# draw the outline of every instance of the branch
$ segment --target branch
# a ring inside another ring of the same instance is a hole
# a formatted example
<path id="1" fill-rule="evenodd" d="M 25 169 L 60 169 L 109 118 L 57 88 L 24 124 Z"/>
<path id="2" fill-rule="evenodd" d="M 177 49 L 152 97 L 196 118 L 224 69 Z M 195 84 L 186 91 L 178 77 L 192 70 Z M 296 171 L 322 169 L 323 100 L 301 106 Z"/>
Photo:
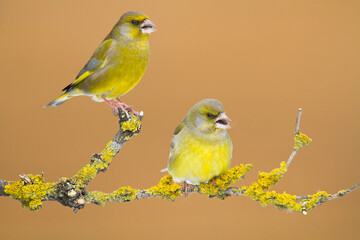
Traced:
<path id="1" fill-rule="evenodd" d="M 8 182 L 0 179 L 0 196 L 8 196 L 10 195 L 6 194 L 4 190 L 5 190 L 5 186 L 9 184 Z"/>
<path id="2" fill-rule="evenodd" d="M 300 134 L 299 129 L 301 116 L 302 110 L 300 107 L 298 110 L 298 113 L 296 121 L 295 132 L 294 130 L 295 138 L 295 145 L 292 152 L 289 157 L 286 163 L 287 167 L 289 167 L 293 159 L 299 150 L 302 146 L 301 144 L 296 145 L 297 140 L 296 136 L 299 136 Z M 313 140 L 309 139 L 308 139 L 306 143 L 304 146 L 305 146 Z"/>
<path id="3" fill-rule="evenodd" d="M 360 181 L 359 183 L 345 190 L 342 190 L 340 191 L 336 194 L 328 195 L 328 196 L 324 198 L 324 197 L 318 201 L 317 205 L 320 205 L 324 203 L 337 198 L 342 197 L 355 190 L 359 188 L 360 186 Z M 302 202 L 303 204 L 307 204 L 309 199 L 312 200 L 312 196 L 297 196 L 296 199 L 299 200 L 303 200 Z M 306 210 L 303 209 L 303 214 L 307 214 Z"/>
<path id="4" fill-rule="evenodd" d="M 91 162 L 85 166 L 76 174 L 71 178 L 61 178 L 59 182 L 51 183 L 45 183 L 42 175 L 33 175 L 31 174 L 20 176 L 21 180 L 17 181 L 6 181 L 0 180 L 0 196 L 9 196 L 20 201 L 25 208 L 29 208 L 31 210 L 38 210 L 42 205 L 42 201 L 57 201 L 64 205 L 72 208 L 76 211 L 84 207 L 85 202 L 85 198 L 88 194 L 86 190 L 87 186 L 96 176 L 100 172 L 105 172 L 108 168 L 112 160 L 126 142 L 139 133 L 141 128 L 142 115 L 138 116 L 124 112 L 119 109 L 119 130 L 101 153 L 95 154 L 90 157 Z"/>
<path id="5" fill-rule="evenodd" d="M 0 196 L 11 197 L 20 201 L 24 207 L 33 210 L 38 210 L 44 201 L 57 201 L 63 205 L 73 208 L 74 212 L 82 208 L 87 204 L 96 204 L 103 207 L 107 202 L 124 202 L 147 198 L 158 198 L 173 201 L 178 197 L 184 194 L 184 189 L 173 181 L 170 175 L 164 176 L 160 181 L 158 185 L 145 189 L 136 189 L 128 186 L 119 188 L 111 193 L 104 193 L 100 191 L 93 191 L 89 192 L 86 190 L 88 185 L 96 176 L 99 172 L 103 172 L 107 170 L 112 160 L 127 141 L 140 132 L 141 126 L 142 116 L 138 116 L 124 112 L 119 109 L 119 124 L 120 128 L 112 140 L 106 146 L 102 152 L 91 156 L 91 162 L 85 166 L 76 174 L 71 178 L 61 178 L 59 182 L 51 183 L 45 183 L 42 175 L 23 175 L 19 181 L 8 181 L 0 180 Z M 308 210 L 312 210 L 317 206 L 334 199 L 344 196 L 349 193 L 360 187 L 360 183 L 348 189 L 340 191 L 335 194 L 328 194 L 324 190 L 308 196 L 301 196 L 291 195 L 285 192 L 279 193 L 267 190 L 274 185 L 283 177 L 296 154 L 300 149 L 310 143 L 311 139 L 299 131 L 300 120 L 301 116 L 301 109 L 299 109 L 296 122 L 293 150 L 287 162 L 281 162 L 280 167 L 273 169 L 270 173 L 260 172 L 258 177 L 258 181 L 253 183 L 248 186 L 234 187 L 230 187 L 231 184 L 235 183 L 244 178 L 247 172 L 251 170 L 252 164 L 243 164 L 234 167 L 221 176 L 217 177 L 213 183 L 202 183 L 189 189 L 187 193 L 196 193 L 218 198 L 223 199 L 232 196 L 246 196 L 252 199 L 260 202 L 262 206 L 272 205 L 282 209 L 297 211 L 306 214 Z"/>

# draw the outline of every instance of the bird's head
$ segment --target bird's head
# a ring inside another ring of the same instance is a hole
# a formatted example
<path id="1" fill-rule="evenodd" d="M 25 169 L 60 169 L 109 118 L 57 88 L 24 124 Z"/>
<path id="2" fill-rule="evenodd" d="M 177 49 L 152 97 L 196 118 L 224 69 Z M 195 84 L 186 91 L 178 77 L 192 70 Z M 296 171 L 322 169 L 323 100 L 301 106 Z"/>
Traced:
<path id="1" fill-rule="evenodd" d="M 202 133 L 209 134 L 215 134 L 218 132 L 224 132 L 231 127 L 228 122 L 231 119 L 225 114 L 223 104 L 222 106 L 221 102 L 215 99 L 204 99 L 198 103 L 193 106 L 186 117 L 186 123 L 191 127 Z"/>
<path id="2" fill-rule="evenodd" d="M 129 11 L 122 15 L 120 19 L 114 27 L 112 31 L 116 38 L 117 37 L 123 36 L 127 38 L 135 40 L 136 39 L 140 39 L 142 38 L 147 39 L 150 33 L 151 33 L 157 30 L 153 27 L 157 26 L 150 20 L 148 16 L 141 12 L 137 11 Z"/>

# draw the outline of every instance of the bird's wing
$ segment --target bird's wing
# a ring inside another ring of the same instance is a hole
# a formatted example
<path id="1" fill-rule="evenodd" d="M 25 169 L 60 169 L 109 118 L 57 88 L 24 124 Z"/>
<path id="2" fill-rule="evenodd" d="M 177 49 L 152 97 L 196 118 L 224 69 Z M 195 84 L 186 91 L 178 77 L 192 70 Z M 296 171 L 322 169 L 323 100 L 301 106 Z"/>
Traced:
<path id="1" fill-rule="evenodd" d="M 169 160 L 175 157 L 174 154 L 174 150 L 177 138 L 177 136 L 186 125 L 185 125 L 184 121 L 182 122 L 178 125 L 174 131 L 172 141 L 171 140 L 170 153 Z"/>
<path id="2" fill-rule="evenodd" d="M 95 51 L 90 59 L 79 73 L 74 81 L 63 89 L 62 91 L 66 91 L 67 92 L 72 89 L 81 82 L 89 76 L 98 70 L 104 67 L 105 61 L 107 54 L 108 51 L 113 41 L 113 39 L 107 39 L 101 43 Z"/>
<path id="3" fill-rule="evenodd" d="M 176 128 L 174 131 L 173 136 L 177 135 L 185 126 L 185 124 L 183 120 Z"/>

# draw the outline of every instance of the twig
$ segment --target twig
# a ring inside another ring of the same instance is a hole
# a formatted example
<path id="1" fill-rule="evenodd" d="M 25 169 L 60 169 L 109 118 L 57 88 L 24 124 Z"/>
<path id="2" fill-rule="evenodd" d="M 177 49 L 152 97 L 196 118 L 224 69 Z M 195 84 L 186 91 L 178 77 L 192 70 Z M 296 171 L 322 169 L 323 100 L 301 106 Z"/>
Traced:
<path id="1" fill-rule="evenodd" d="M 296 118 L 296 123 L 295 132 L 293 133 L 297 134 L 299 133 L 299 129 L 301 116 L 302 110 L 300 107 L 298 110 L 297 120 Z"/>
<path id="2" fill-rule="evenodd" d="M 360 187 L 360 183 L 357 184 L 353 186 L 348 189 L 340 191 L 336 194 L 334 194 L 326 198 L 319 203 L 319 205 L 320 205 L 326 202 L 337 198 L 342 197 L 355 190 L 359 188 Z"/>
<path id="3" fill-rule="evenodd" d="M 288 159 L 287 164 L 286 162 L 287 167 L 289 167 L 292 161 L 299 150 L 300 149 L 293 149 L 293 150 Z"/>
<path id="4" fill-rule="evenodd" d="M 299 134 L 299 129 L 301 116 L 302 110 L 300 107 L 298 110 L 298 112 L 296 120 L 296 124 L 294 133 L 295 135 Z M 301 148 L 294 148 L 288 159 L 286 163 L 287 167 L 289 167 L 292 161 L 299 150 Z"/>
<path id="5" fill-rule="evenodd" d="M 355 190 L 359 188 L 360 188 L 360 183 L 357 184 L 345 190 L 342 190 L 337 193 L 338 194 L 333 194 L 328 197 L 327 197 L 320 201 L 318 205 L 320 205 L 326 202 L 337 198 L 342 197 Z M 309 199 L 312 197 L 308 196 L 297 196 L 296 199 L 299 200 Z"/>

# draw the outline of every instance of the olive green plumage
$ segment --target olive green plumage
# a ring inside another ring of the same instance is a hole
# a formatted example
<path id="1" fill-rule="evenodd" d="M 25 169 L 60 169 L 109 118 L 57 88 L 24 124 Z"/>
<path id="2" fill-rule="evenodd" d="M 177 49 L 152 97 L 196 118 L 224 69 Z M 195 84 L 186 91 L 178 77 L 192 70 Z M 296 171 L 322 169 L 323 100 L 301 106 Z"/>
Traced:
<path id="1" fill-rule="evenodd" d="M 44 107 L 52 106 L 56 107 L 72 97 L 82 95 L 92 96 L 95 101 L 103 101 L 102 98 L 109 99 L 117 99 L 135 87 L 142 77 L 145 72 L 148 62 L 150 54 L 150 50 L 148 38 L 150 33 L 155 31 L 154 25 L 145 14 L 137 11 L 132 11 L 124 14 L 116 24 L 111 31 L 103 41 L 97 48 L 90 59 L 79 73 L 74 82 L 63 89 L 65 93 Z"/>
<path id="2" fill-rule="evenodd" d="M 222 174 L 230 168 L 232 153 L 232 143 L 226 129 L 230 128 L 228 122 L 230 119 L 225 115 L 223 106 L 218 100 L 212 99 L 206 99 L 201 101 L 192 107 L 185 118 L 175 130 L 171 145 L 170 155 L 168 161 L 168 172 L 172 175 L 174 182 L 185 182 L 191 184 L 197 185 L 202 182 L 206 182 L 213 178 Z"/>

